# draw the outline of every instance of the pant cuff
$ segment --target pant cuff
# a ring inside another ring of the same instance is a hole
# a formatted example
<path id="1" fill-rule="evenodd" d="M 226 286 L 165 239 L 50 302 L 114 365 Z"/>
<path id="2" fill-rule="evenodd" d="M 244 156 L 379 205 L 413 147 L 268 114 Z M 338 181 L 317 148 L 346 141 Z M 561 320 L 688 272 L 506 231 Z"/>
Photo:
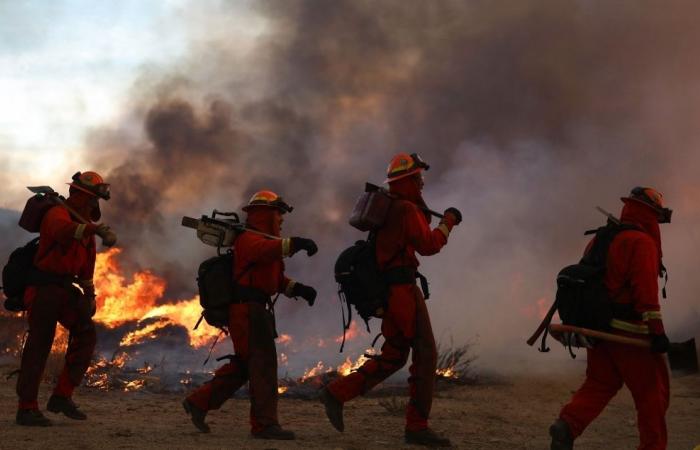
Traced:
<path id="1" fill-rule="evenodd" d="M 36 400 L 32 401 L 21 401 L 21 399 L 18 403 L 18 409 L 27 410 L 38 410 L 38 403 Z"/>

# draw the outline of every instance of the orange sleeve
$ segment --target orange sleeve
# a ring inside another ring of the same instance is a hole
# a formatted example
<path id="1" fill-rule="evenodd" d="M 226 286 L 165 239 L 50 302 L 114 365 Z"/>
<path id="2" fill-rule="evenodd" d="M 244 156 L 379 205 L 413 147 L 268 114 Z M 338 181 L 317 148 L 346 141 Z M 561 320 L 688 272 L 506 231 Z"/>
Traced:
<path id="1" fill-rule="evenodd" d="M 250 233 L 246 236 L 242 236 L 235 245 L 239 250 L 246 255 L 247 262 L 252 263 L 269 263 L 277 260 L 281 260 L 285 255 L 283 251 L 283 247 L 284 241 L 288 241 L 288 239 L 274 240 Z"/>
<path id="2" fill-rule="evenodd" d="M 634 300 L 635 310 L 641 314 L 643 319 L 647 324 L 651 334 L 663 334 L 664 330 L 660 308 L 658 292 L 659 255 L 655 243 L 649 238 L 645 236 L 634 241 L 630 255 L 629 278 Z"/>
<path id="3" fill-rule="evenodd" d="M 408 206 L 404 215 L 404 226 L 408 243 L 412 245 L 419 254 L 425 256 L 436 254 L 447 243 L 447 239 L 454 224 L 447 219 L 443 219 L 439 226 L 431 230 L 423 212 L 414 205 Z"/>
<path id="4" fill-rule="evenodd" d="M 72 240 L 80 240 L 86 237 L 94 236 L 97 227 L 93 224 L 81 224 L 72 220 L 67 210 L 61 206 L 57 206 L 52 208 L 47 212 L 42 221 L 41 233 L 49 239 L 57 242 L 61 245 L 65 246 L 70 244 Z"/>

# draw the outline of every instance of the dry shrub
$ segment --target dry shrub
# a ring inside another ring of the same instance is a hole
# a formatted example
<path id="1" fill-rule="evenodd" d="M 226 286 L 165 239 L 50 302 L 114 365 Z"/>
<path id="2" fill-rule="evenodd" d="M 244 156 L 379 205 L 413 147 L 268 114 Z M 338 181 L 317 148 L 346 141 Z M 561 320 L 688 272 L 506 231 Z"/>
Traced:
<path id="1" fill-rule="evenodd" d="M 451 337 L 450 342 L 448 346 L 438 342 L 437 349 L 437 367 L 436 372 L 438 381 L 443 380 L 459 384 L 473 384 L 477 382 L 477 377 L 472 364 L 478 358 L 472 352 L 475 342 L 470 341 L 460 346 L 455 346 Z"/>

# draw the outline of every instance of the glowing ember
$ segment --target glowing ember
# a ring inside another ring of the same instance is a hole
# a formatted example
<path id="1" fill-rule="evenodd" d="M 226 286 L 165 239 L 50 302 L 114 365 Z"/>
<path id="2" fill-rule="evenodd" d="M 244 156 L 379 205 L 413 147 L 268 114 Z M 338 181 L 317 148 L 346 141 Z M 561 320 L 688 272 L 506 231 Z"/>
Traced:
<path id="1" fill-rule="evenodd" d="M 285 393 L 288 389 L 288 387 L 284 386 L 278 386 L 277 390 L 280 395 Z"/>
<path id="2" fill-rule="evenodd" d="M 277 343 L 282 346 L 287 346 L 292 343 L 293 339 L 291 335 L 285 334 L 280 334 L 277 339 Z"/>
<path id="3" fill-rule="evenodd" d="M 153 368 L 154 367 L 152 367 L 146 363 L 145 362 L 144 367 L 137 369 L 136 371 L 141 374 L 147 374 L 151 372 L 152 372 Z"/>
<path id="4" fill-rule="evenodd" d="M 129 382 L 124 385 L 123 391 L 126 392 L 138 390 L 144 387 L 146 382 L 144 381 L 146 380 L 138 379 Z"/>
<path id="5" fill-rule="evenodd" d="M 281 352 L 278 357 L 278 361 L 279 365 L 286 366 L 288 365 L 288 357 L 285 353 Z"/>
<path id="6" fill-rule="evenodd" d="M 452 368 L 438 368 L 436 371 L 436 375 L 440 377 L 447 378 L 452 378 L 456 379 L 460 377 L 459 376 L 457 372 Z"/>

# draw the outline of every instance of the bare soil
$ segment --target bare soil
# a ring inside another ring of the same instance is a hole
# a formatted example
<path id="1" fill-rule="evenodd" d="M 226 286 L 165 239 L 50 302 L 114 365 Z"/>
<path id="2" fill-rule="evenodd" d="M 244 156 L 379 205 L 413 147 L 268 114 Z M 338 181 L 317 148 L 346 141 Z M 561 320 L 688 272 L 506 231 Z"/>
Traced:
<path id="1" fill-rule="evenodd" d="M 405 399 L 358 398 L 345 406 L 346 433 L 337 433 L 326 420 L 321 405 L 314 401 L 281 399 L 279 409 L 281 424 L 297 433 L 297 440 L 292 442 L 258 441 L 250 438 L 247 418 L 249 403 L 244 399 L 232 399 L 220 410 L 211 412 L 207 418 L 213 433 L 203 435 L 194 429 L 180 404 L 183 395 L 140 392 L 106 392 L 81 387 L 74 398 L 89 416 L 89 421 L 81 422 L 48 413 L 55 425 L 47 428 L 27 428 L 14 425 L 16 402 L 13 379 L 0 378 L 0 449 L 133 449 L 156 448 L 181 449 L 204 448 L 327 448 L 334 449 L 407 448 L 403 441 L 403 416 L 390 411 L 379 403 L 400 405 Z M 449 435 L 457 448 L 480 449 L 545 449 L 549 444 L 547 429 L 561 406 L 582 381 L 583 373 L 576 372 L 567 377 L 537 377 L 515 376 L 500 381 L 456 387 L 438 392 L 433 408 L 432 427 Z M 636 414 L 629 391 L 623 390 L 577 442 L 579 449 L 634 449 L 637 445 Z M 669 450 L 694 449 L 700 442 L 700 375 L 672 379 L 672 404 L 667 416 L 669 428 Z M 51 387 L 43 384 L 40 401 L 46 402 Z M 0 367 L 0 374 L 7 374 L 13 367 Z"/>

